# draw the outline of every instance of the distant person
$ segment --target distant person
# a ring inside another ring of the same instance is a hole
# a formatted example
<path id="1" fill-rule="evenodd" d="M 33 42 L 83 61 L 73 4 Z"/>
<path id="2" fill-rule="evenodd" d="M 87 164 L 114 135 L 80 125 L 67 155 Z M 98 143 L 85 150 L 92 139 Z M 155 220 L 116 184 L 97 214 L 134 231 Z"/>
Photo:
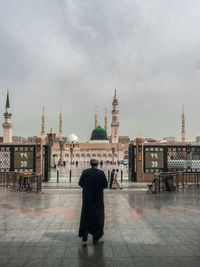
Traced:
<path id="1" fill-rule="evenodd" d="M 76 168 L 78 165 L 78 161 L 76 161 Z"/>
<path id="2" fill-rule="evenodd" d="M 82 207 L 79 232 L 79 237 L 82 237 L 82 242 L 87 242 L 88 234 L 91 234 L 93 237 L 93 242 L 95 245 L 102 236 L 103 236 L 104 232 L 103 230 L 104 226 L 104 217 L 105 219 L 104 210 L 104 205 L 103 190 L 108 186 L 106 177 L 103 171 L 97 169 L 98 165 L 98 160 L 93 158 L 90 161 L 91 168 L 84 170 L 81 176 L 79 182 L 79 186 L 83 187 L 82 194 Z"/>
<path id="3" fill-rule="evenodd" d="M 109 186 L 111 190 L 112 188 L 113 181 L 115 170 L 114 168 L 111 172 L 111 177 Z"/>
<path id="4" fill-rule="evenodd" d="M 116 169 L 115 173 L 114 174 L 113 182 L 112 187 L 114 189 L 118 189 L 116 188 L 122 189 L 120 186 L 119 181 L 119 177 L 118 172 L 119 174 L 119 169 Z"/>

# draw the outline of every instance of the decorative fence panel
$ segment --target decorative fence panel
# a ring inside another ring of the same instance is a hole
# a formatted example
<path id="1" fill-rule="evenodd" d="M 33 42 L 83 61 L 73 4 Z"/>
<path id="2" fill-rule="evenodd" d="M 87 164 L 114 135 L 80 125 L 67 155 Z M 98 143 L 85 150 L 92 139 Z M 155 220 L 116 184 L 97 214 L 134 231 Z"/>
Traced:
<path id="1" fill-rule="evenodd" d="M 0 145 L 0 172 L 6 172 L 11 171 L 20 172 L 24 170 L 28 170 L 34 172 L 35 172 L 36 166 L 36 146 L 34 145 Z"/>
<path id="2" fill-rule="evenodd" d="M 0 146 L 0 172 L 6 172 L 10 170 L 10 147 L 6 146 Z"/>
<path id="3" fill-rule="evenodd" d="M 200 172 L 200 147 L 198 146 L 144 146 L 144 156 L 143 154 L 144 162 L 144 173 L 166 172 L 175 172 L 179 171 L 190 172 Z"/>

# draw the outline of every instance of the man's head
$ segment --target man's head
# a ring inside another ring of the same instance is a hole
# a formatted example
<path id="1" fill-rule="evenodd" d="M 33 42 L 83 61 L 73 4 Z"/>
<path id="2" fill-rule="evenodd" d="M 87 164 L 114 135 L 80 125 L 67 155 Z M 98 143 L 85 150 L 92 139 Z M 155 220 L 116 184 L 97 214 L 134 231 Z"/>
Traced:
<path id="1" fill-rule="evenodd" d="M 116 172 L 119 172 L 119 169 L 116 169 Z"/>
<path id="2" fill-rule="evenodd" d="M 98 159 L 94 158 L 93 158 L 90 160 L 90 164 L 92 168 L 97 168 L 98 164 Z"/>

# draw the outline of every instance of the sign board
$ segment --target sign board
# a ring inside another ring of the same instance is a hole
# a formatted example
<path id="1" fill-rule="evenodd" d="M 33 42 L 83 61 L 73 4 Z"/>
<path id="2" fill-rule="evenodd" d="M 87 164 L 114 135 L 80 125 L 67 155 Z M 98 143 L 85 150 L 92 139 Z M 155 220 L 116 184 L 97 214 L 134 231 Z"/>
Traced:
<path id="1" fill-rule="evenodd" d="M 31 147 L 26 146 L 22 147 L 15 147 L 14 150 L 14 170 L 18 171 L 23 170 L 30 170 L 34 171 L 34 164 L 35 158 L 34 147 Z"/>
<path id="2" fill-rule="evenodd" d="M 145 172 L 156 172 L 164 169 L 164 151 L 162 147 L 145 147 Z"/>

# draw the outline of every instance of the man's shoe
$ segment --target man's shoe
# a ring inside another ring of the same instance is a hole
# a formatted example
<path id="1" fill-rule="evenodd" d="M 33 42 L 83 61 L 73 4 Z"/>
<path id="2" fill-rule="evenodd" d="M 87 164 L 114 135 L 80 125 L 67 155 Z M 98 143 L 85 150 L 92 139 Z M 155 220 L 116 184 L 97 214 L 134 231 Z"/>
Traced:
<path id="1" fill-rule="evenodd" d="M 93 243 L 96 244 L 98 243 L 99 239 L 102 239 L 100 238 L 104 235 L 102 234 L 97 237 L 93 237 Z"/>
<path id="2" fill-rule="evenodd" d="M 82 238 L 83 243 L 84 242 L 87 242 L 88 236 L 88 232 L 85 232 Z"/>

